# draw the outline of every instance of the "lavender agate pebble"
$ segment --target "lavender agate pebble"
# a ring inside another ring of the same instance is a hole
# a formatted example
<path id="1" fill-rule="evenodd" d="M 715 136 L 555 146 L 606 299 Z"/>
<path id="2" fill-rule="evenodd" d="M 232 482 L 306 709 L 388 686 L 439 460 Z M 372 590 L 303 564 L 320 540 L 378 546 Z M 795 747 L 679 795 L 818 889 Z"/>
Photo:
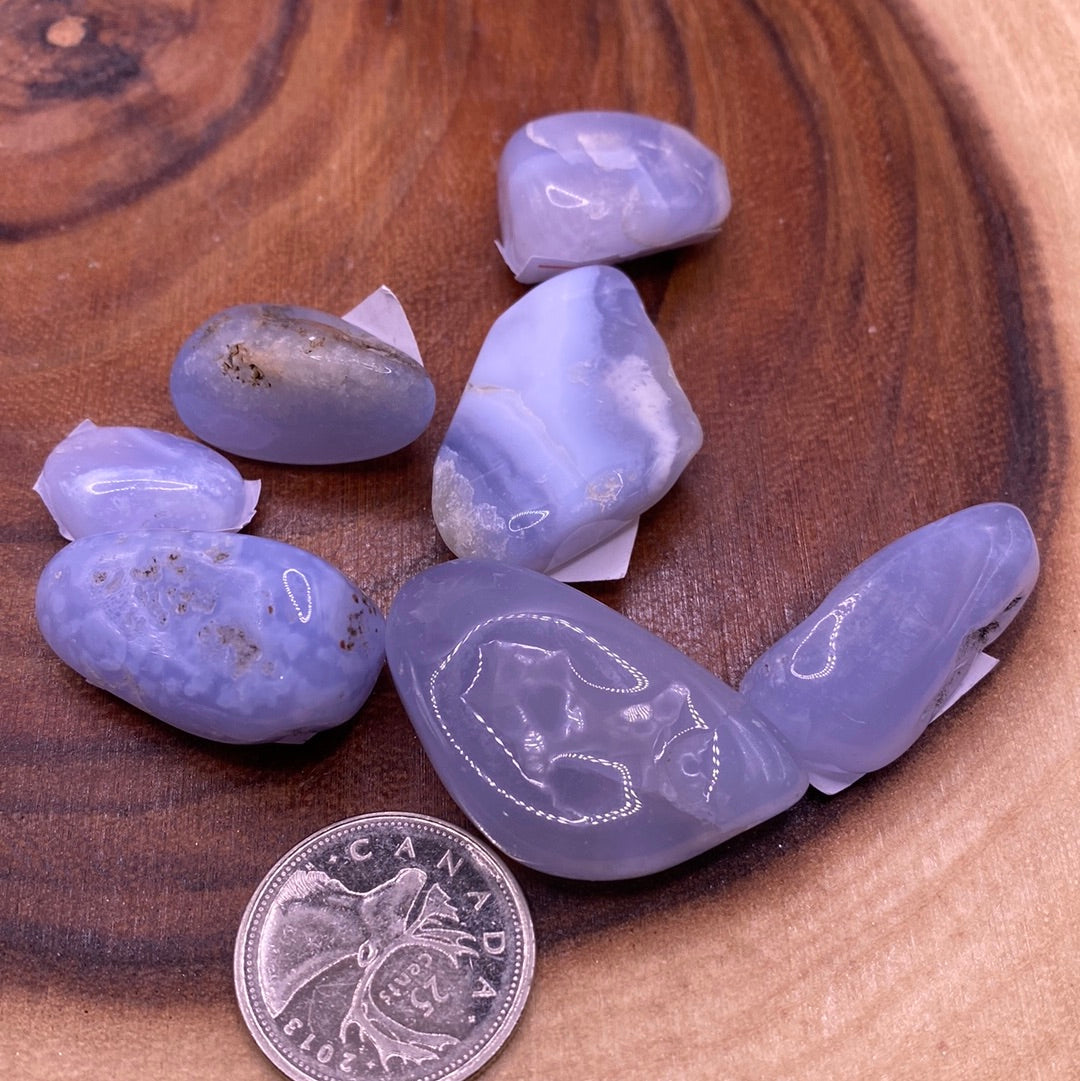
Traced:
<path id="1" fill-rule="evenodd" d="M 223 310 L 202 325 L 181 346 L 171 371 L 170 390 L 178 415 L 193 433 L 218 448 L 254 459 L 291 464 L 335 464 L 369 459 L 396 451 L 416 439 L 431 421 L 435 400 L 433 383 L 419 362 L 361 328 L 328 314 L 310 309 L 252 303 Z"/>
<path id="2" fill-rule="evenodd" d="M 493 559 L 550 572 L 620 531 L 668 491 L 702 443 L 702 429 L 673 371 L 665 345 L 648 318 L 631 281 L 614 267 L 594 266 L 569 271 L 531 290 L 496 320 L 481 349 L 434 465 L 432 505 L 436 526 L 447 545 L 457 556 Z"/>
<path id="3" fill-rule="evenodd" d="M 383 664 L 383 618 L 363 592 L 329 564 L 298 548 L 260 537 L 199 531 L 150 530 L 89 536 L 64 547 L 45 567 L 37 588 L 36 611 L 41 633 L 60 658 L 91 682 L 157 718 L 197 736 L 229 743 L 297 742 L 350 719 L 367 698 Z"/>
<path id="4" fill-rule="evenodd" d="M 165 432 L 136 427 L 100 427 L 86 419 L 51 451 L 34 486 L 64 536 L 68 540 L 101 532 L 149 528 L 177 528 L 236 531 L 253 517 L 261 482 L 244 480 L 234 466 L 217 452 L 191 440 Z"/>
<path id="5" fill-rule="evenodd" d="M 387 621 L 387 657 L 397 689 L 430 758 L 449 791 L 481 831 L 512 858 L 552 874 L 595 880 L 640 876 L 682 862 L 796 803 L 807 787 L 807 777 L 773 727 L 740 695 L 666 643 L 576 589 L 534 572 L 487 561 L 459 560 L 431 568 L 406 583 L 393 602 Z"/>
<path id="6" fill-rule="evenodd" d="M 1013 505 L 992 503 L 974 506 L 920 528 L 887 546 L 849 573 L 806 620 L 763 653 L 744 676 L 739 689 L 788 739 L 815 778 L 840 785 L 892 761 L 910 746 L 937 715 L 978 654 L 1010 625 L 1035 583 L 1040 565 L 1035 539 L 1023 513 Z"/>
<path id="7" fill-rule="evenodd" d="M 646 116 L 622 112 L 593 111 L 558 114 L 534 120 L 516 132 L 505 146 L 498 168 L 498 199 L 502 238 L 498 248 L 519 282 L 541 281 L 568 267 L 597 263 L 612 263 L 705 239 L 715 234 L 730 211 L 731 199 L 726 173 L 720 158 L 683 128 Z"/>

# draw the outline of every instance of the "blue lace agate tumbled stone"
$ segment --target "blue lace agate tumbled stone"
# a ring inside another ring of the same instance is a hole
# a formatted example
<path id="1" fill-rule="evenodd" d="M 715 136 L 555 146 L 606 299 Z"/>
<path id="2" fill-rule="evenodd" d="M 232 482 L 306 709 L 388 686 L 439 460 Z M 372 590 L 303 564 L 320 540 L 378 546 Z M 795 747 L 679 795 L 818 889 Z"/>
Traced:
<path id="1" fill-rule="evenodd" d="M 616 879 L 646 874 L 679 863 L 796 803 L 807 787 L 806 775 L 774 728 L 744 698 L 669 645 L 577 590 L 540 574 L 488 561 L 460 560 L 430 568 L 405 584 L 393 602 L 387 621 L 387 658 L 397 689 L 422 742 L 447 788 L 481 831 L 515 860 L 554 874 L 587 879 Z"/>
<path id="2" fill-rule="evenodd" d="M 526 124 L 508 140 L 498 167 L 498 199 L 502 238 L 498 248 L 519 282 L 538 282 L 570 266 L 616 262 L 705 239 L 715 234 L 730 211 L 731 197 L 725 169 L 719 157 L 683 128 L 650 117 L 622 112 L 591 111 L 550 115 Z"/>
<path id="3" fill-rule="evenodd" d="M 192 432 L 215 447 L 254 459 L 294 464 L 329 464 L 371 459 L 400 449 L 417 438 L 427 426 L 434 411 L 434 387 L 421 363 L 362 329 L 332 315 L 310 309 L 263 304 L 235 306 L 218 313 L 196 330 L 180 348 L 171 372 L 170 391 L 179 416 Z"/>
<path id="4" fill-rule="evenodd" d="M 665 345 L 648 318 L 631 281 L 614 267 L 594 266 L 570 271 L 531 290 L 497 319 L 484 342 L 441 447 L 434 468 L 432 506 L 436 525 L 449 548 L 458 556 L 494 559 L 550 572 L 613 535 L 667 493 L 701 443 L 702 429 L 673 371 Z"/>
<path id="5" fill-rule="evenodd" d="M 887 546 L 849 573 L 806 620 L 760 655 L 741 682 L 740 691 L 783 732 L 813 775 L 840 784 L 891 762 L 909 748 L 937 714 L 963 678 L 975 657 L 1011 623 L 1035 584 L 1040 566 L 1036 543 L 1026 517 L 1015 505 L 992 503 L 970 507 L 918 529 Z"/>
<path id="6" fill-rule="evenodd" d="M 100 427 L 85 419 L 49 455 L 34 486 L 66 539 L 70 540 L 95 533 L 148 528 L 177 528 L 236 531 L 244 526 L 253 516 L 260 488 L 260 481 L 245 481 L 230 462 L 215 451 L 192 440 L 161 431 L 136 427 Z"/>
<path id="7" fill-rule="evenodd" d="M 91 682 L 157 718 L 197 736 L 230 743 L 297 742 L 350 719 L 367 698 L 383 664 L 383 618 L 363 592 L 330 565 L 310 553 L 276 541 L 247 535 L 173 530 L 89 535 L 66 546 L 46 566 L 37 585 L 36 612 L 42 635 L 60 658 Z"/>

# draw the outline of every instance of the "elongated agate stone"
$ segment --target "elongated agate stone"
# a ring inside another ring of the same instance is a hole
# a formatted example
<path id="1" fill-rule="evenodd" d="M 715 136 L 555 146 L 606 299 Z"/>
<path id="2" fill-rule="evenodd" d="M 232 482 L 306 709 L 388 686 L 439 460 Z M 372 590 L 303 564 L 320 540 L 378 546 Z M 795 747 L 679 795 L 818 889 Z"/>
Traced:
<path id="1" fill-rule="evenodd" d="M 186 426 L 200 438 L 220 449 L 258 460 L 305 465 L 342 463 L 370 459 L 396 451 L 415 440 L 426 429 L 434 410 L 435 394 L 430 377 L 418 361 L 359 327 L 331 315 L 311 309 L 251 303 L 226 309 L 205 322 L 181 346 L 171 370 L 170 390 L 176 410 Z"/>
<path id="2" fill-rule="evenodd" d="M 513 134 L 505 146 L 498 166 L 498 200 L 501 231 L 500 251 L 519 282 L 538 282 L 571 266 L 620 262 L 649 253 L 703 240 L 715 234 L 730 211 L 731 197 L 722 160 L 685 129 L 653 118 L 625 112 L 592 111 L 556 114 L 531 121 Z"/>
<path id="3" fill-rule="evenodd" d="M 1024 513 L 1010 504 L 990 503 L 971 507 L 924 526 L 887 546 L 848 573 L 808 618 L 763 653 L 746 673 L 739 690 L 783 732 L 813 775 L 840 783 L 890 763 L 909 748 L 939 712 L 979 652 L 1000 635 L 1014 619 L 1035 584 L 1039 569 L 1037 545 Z"/>
<path id="4" fill-rule="evenodd" d="M 512 858 L 551 874 L 591 880 L 631 877 L 670 867 L 787 808 L 801 797 L 812 775 L 842 782 L 896 759 L 938 713 L 983 647 L 1014 619 L 1039 573 L 1036 546 L 1024 514 L 1008 504 L 985 504 L 959 512 L 901 538 L 851 572 L 813 615 L 755 662 L 737 692 L 649 633 L 569 586 L 533 572 L 488 561 L 461 560 L 431 568 L 405 583 L 387 618 L 387 658 L 399 695 L 441 779 L 475 825 Z"/>
<path id="5" fill-rule="evenodd" d="M 785 809 L 799 799 L 807 787 L 806 775 L 772 725 L 735 691 L 670 646 L 602 604 L 545 575 L 488 561 L 459 560 L 430 568 L 405 584 L 392 604 L 387 623 L 387 659 L 401 699 L 442 781 L 480 830 L 513 859 L 556 875 L 589 879 L 614 879 L 642 875 L 676 864 Z"/>
<path id="6" fill-rule="evenodd" d="M 253 517 L 260 489 L 260 481 L 245 481 L 229 461 L 209 447 L 170 433 L 137 427 L 100 427 L 85 419 L 51 451 L 34 486 L 65 538 L 69 540 L 96 533 L 147 528 L 177 528 L 237 531 Z"/>
<path id="7" fill-rule="evenodd" d="M 448 547 L 460 557 L 489 558 L 543 571 L 553 570 L 620 531 L 666 494 L 702 443 L 702 428 L 673 371 L 667 349 L 646 314 L 632 282 L 616 268 L 596 266 L 569 271 L 531 290 L 497 319 L 484 342 L 433 466 L 432 510 L 437 527 Z"/>
<path id="8" fill-rule="evenodd" d="M 67 544 L 45 567 L 36 590 L 36 615 L 43 636 L 60 658 L 89 681 L 157 718 L 197 736 L 229 743 L 299 742 L 352 718 L 367 698 L 384 661 L 384 619 L 364 593 L 336 569 L 309 552 L 275 541 L 250 535 L 173 530 L 96 534 Z"/>

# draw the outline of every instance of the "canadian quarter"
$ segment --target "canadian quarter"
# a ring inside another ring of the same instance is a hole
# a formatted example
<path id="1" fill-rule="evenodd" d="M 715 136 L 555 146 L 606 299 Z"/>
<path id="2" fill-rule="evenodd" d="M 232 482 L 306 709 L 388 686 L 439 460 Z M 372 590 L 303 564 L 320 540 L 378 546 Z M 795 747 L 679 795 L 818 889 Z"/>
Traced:
<path id="1" fill-rule="evenodd" d="M 348 1081 L 392 1078 L 396 1081 L 461 1081 L 485 1065 L 505 1042 L 520 1016 L 531 986 L 535 955 L 532 922 L 521 890 L 501 860 L 485 845 L 455 827 L 433 818 L 409 813 L 375 813 L 340 821 L 303 840 L 275 865 L 254 893 L 241 922 L 233 960 L 239 1008 L 256 1042 L 272 1062 L 294 1081 Z"/>

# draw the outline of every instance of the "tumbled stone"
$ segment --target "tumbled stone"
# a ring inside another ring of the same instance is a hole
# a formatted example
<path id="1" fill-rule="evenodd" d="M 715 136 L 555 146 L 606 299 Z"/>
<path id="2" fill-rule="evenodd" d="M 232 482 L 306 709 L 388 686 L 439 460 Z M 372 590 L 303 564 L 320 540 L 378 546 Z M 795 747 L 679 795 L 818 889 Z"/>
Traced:
<path id="1" fill-rule="evenodd" d="M 363 329 L 334 316 L 310 309 L 251 303 L 226 309 L 205 322 L 182 345 L 171 369 L 170 390 L 177 413 L 190 430 L 213 446 L 248 458 L 294 464 L 329 464 L 365 460 L 394 452 L 416 439 L 431 421 L 435 399 L 433 383 L 419 362 Z"/>
<path id="2" fill-rule="evenodd" d="M 482 347 L 435 462 L 432 505 L 436 524 L 446 544 L 457 556 L 490 558 L 544 571 L 553 570 L 620 531 L 665 495 L 701 444 L 702 429 L 673 371 L 665 345 L 648 318 L 631 281 L 614 267 L 595 266 L 569 271 L 531 290 L 496 320 Z"/>
<path id="3" fill-rule="evenodd" d="M 807 619 L 764 652 L 747 672 L 739 689 L 787 738 L 812 775 L 840 783 L 891 762 L 911 746 L 949 698 L 978 654 L 1012 622 L 1034 585 L 1040 568 L 1036 543 L 1024 514 L 1013 505 L 993 503 L 971 507 L 929 524 L 888 545 L 850 572 Z"/>
<path id="4" fill-rule="evenodd" d="M 175 528 L 236 531 L 253 517 L 261 482 L 244 480 L 234 466 L 217 452 L 194 441 L 165 432 L 139 427 L 100 427 L 85 419 L 50 453 L 34 486 L 66 539 L 70 540 L 95 533 L 150 528 Z"/>
<path id="5" fill-rule="evenodd" d="M 726 173 L 720 158 L 685 129 L 653 118 L 624 112 L 591 111 L 551 115 L 530 122 L 513 134 L 503 151 L 498 168 L 498 201 L 502 238 L 498 248 L 519 282 L 538 282 L 568 267 L 597 263 L 612 263 L 703 240 L 715 234 L 730 211 L 731 199 Z"/>
<path id="6" fill-rule="evenodd" d="M 293 546 L 251 535 L 172 530 L 95 534 L 66 545 L 46 566 L 37 585 L 36 610 L 41 633 L 60 658 L 89 681 L 157 718 L 197 736 L 229 743 L 297 742 L 351 719 L 367 698 L 383 663 L 383 617 L 360 589 L 322 559 Z"/>
<path id="7" fill-rule="evenodd" d="M 404 584 L 387 618 L 387 658 L 398 692 L 432 762 L 449 791 L 481 831 L 512 858 L 552 874 L 585 879 L 614 879 L 642 875 L 677 864 L 796 803 L 807 787 L 807 778 L 774 728 L 741 696 L 669 645 L 576 589 L 533 572 L 488 561 L 459 560 L 430 568 Z"/>

